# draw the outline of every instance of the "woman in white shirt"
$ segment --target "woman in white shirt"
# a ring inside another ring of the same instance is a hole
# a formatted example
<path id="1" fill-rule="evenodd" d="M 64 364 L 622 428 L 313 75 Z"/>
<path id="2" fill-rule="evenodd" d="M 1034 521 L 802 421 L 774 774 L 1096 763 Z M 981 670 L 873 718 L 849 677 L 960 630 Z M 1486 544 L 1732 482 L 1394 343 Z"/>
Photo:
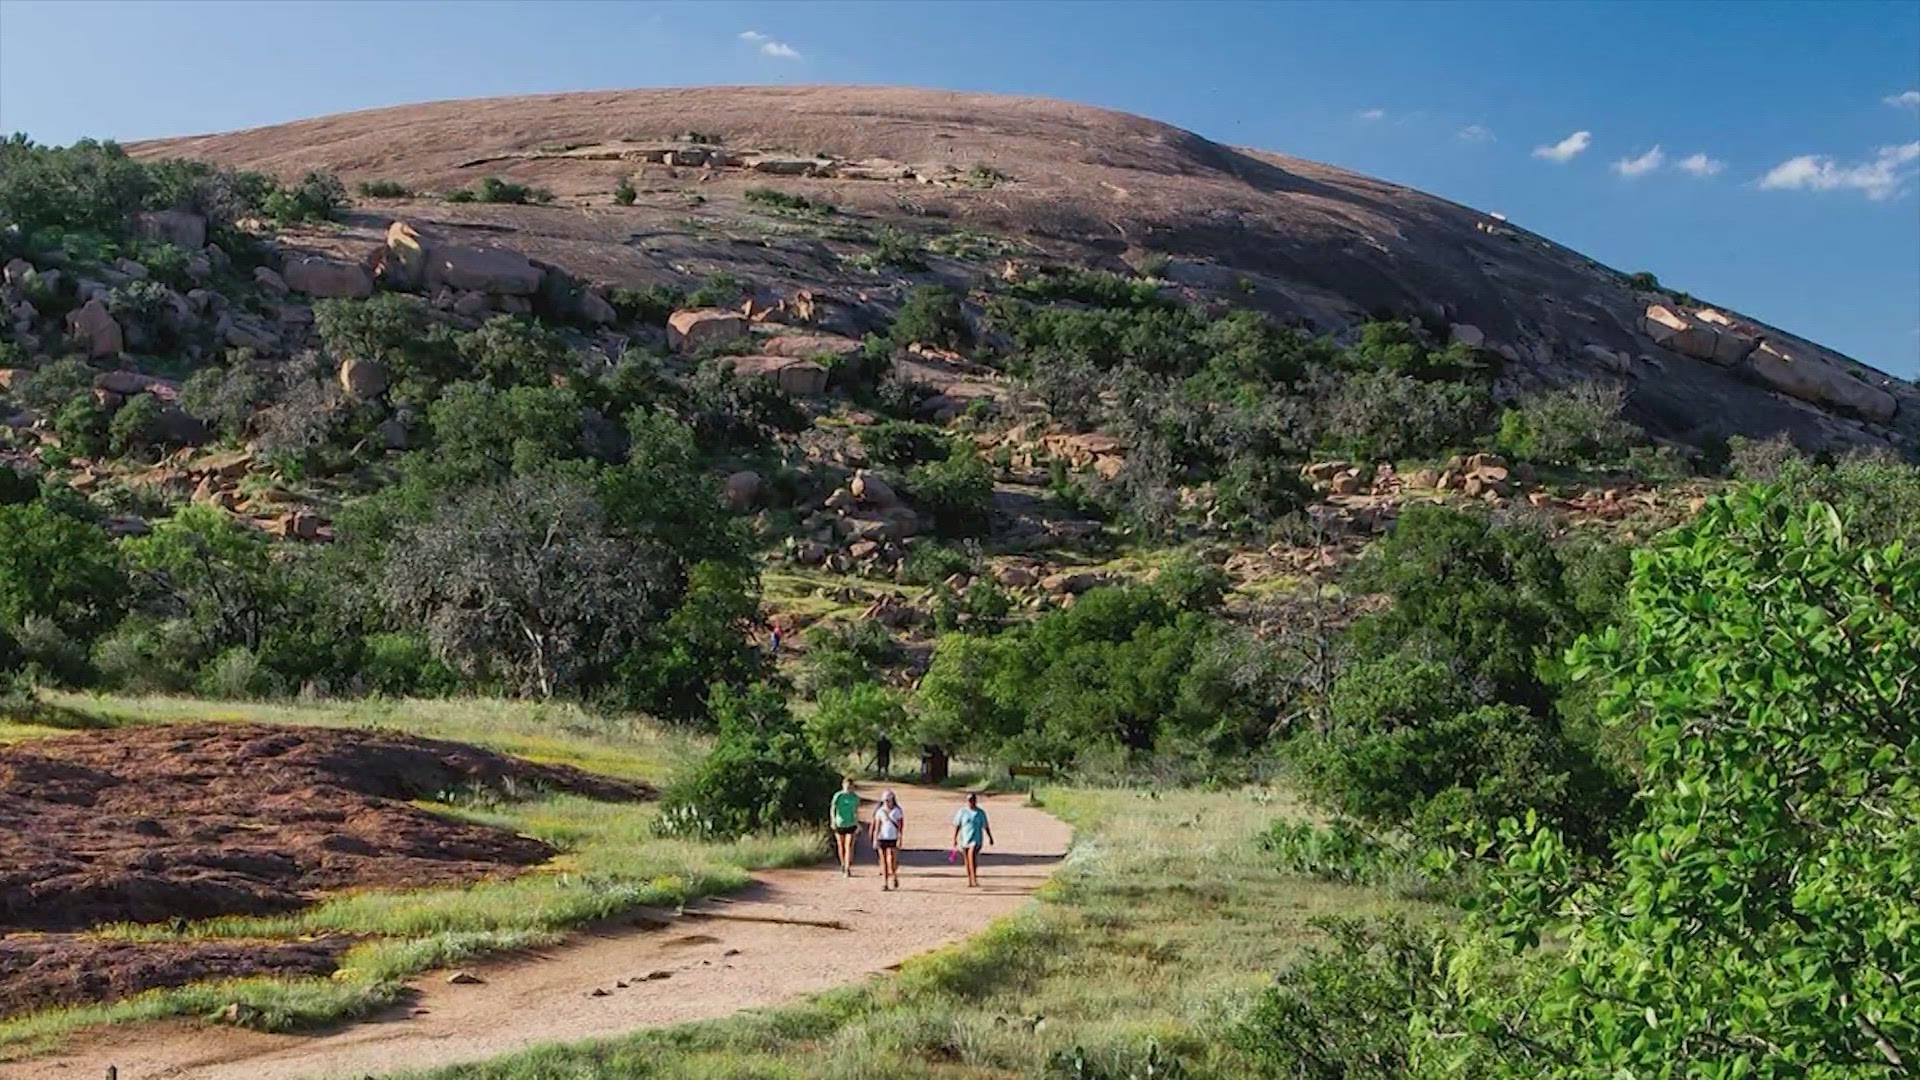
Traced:
<path id="1" fill-rule="evenodd" d="M 890 788 L 884 794 L 872 818 L 870 830 L 870 837 L 878 854 L 883 877 L 883 890 L 898 889 L 898 850 L 904 828 L 904 811 L 898 804 L 895 794 Z"/>

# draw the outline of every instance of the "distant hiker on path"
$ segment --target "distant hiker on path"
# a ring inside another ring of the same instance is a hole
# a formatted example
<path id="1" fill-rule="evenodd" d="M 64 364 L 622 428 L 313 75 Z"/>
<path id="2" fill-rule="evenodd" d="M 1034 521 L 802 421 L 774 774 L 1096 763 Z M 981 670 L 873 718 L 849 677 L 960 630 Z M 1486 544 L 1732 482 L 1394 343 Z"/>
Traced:
<path id="1" fill-rule="evenodd" d="M 892 745 L 891 741 L 883 731 L 878 736 L 875 761 L 876 769 L 882 778 L 888 777 L 890 768 Z"/>
<path id="2" fill-rule="evenodd" d="M 953 847 L 958 848 L 964 857 L 968 887 L 978 887 L 978 863 L 983 843 L 992 844 L 993 837 L 986 813 L 979 807 L 977 794 L 970 793 L 967 797 L 965 807 L 957 812 L 954 819 Z"/>
<path id="3" fill-rule="evenodd" d="M 832 797 L 830 819 L 839 860 L 844 876 L 851 877 L 856 835 L 859 825 L 860 796 L 854 790 L 854 781 L 850 778 L 843 778 L 842 789 Z"/>
<path id="4" fill-rule="evenodd" d="M 883 891 L 899 888 L 898 873 L 898 849 L 904 828 L 904 811 L 898 804 L 895 794 L 890 788 L 884 794 L 871 822 L 872 841 L 878 853 L 883 879 Z"/>

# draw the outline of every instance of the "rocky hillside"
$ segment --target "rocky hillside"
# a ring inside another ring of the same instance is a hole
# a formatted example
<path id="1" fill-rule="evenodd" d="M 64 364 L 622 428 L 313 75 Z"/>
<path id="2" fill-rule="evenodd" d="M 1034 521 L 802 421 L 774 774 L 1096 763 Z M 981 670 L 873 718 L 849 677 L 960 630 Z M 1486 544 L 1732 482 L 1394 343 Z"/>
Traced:
<path id="1" fill-rule="evenodd" d="M 1403 187 L 1279 154 L 1228 147 L 1153 120 L 1058 101 L 901 89 L 806 87 L 599 92 L 424 104 L 360 112 L 228 134 L 157 141 L 132 148 L 142 158 L 186 156 L 293 178 L 312 168 L 336 172 L 351 186 L 380 180 L 420 196 L 365 202 L 342 230 L 314 240 L 315 250 L 351 261 L 371 259 L 393 217 L 456 243 L 511 249 L 592 283 L 638 286 L 726 270 L 778 297 L 806 289 L 844 331 L 880 327 L 913 282 L 977 283 L 985 273 L 1018 274 L 1025 263 L 1105 266 L 1117 271 L 1168 258 L 1161 274 L 1191 299 L 1257 307 L 1294 325 L 1341 335 L 1369 317 L 1405 317 L 1504 358 L 1505 393 L 1598 380 L 1629 386 L 1627 417 L 1658 438 L 1715 447 L 1729 435 L 1787 434 L 1808 447 L 1891 444 L 1910 454 L 1920 440 L 1920 390 L 1787 332 L 1628 277 L 1504 220 Z M 925 269 L 878 278 L 845 257 L 880 229 L 926 244 Z M 489 176 L 551 192 L 545 206 L 450 202 L 427 195 L 465 189 Z M 832 207 L 835 213 L 768 218 L 765 188 Z M 613 198 L 623 181 L 634 189 L 628 206 Z"/>

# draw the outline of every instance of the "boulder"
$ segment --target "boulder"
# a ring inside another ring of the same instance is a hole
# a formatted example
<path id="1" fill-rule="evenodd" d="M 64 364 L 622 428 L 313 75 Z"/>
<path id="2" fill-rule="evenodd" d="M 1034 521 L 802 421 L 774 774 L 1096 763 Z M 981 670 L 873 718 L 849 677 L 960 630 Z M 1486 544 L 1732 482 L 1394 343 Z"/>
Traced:
<path id="1" fill-rule="evenodd" d="M 376 361 L 348 358 L 341 363 L 337 372 L 340 385 L 347 395 L 357 400 L 372 400 L 384 393 L 388 385 L 388 374 L 383 365 Z"/>
<path id="2" fill-rule="evenodd" d="M 1310 463 L 1302 467 L 1300 475 L 1309 480 L 1319 482 L 1329 482 L 1339 475 L 1353 469 L 1352 464 L 1346 461 L 1333 460 Z"/>
<path id="3" fill-rule="evenodd" d="M 793 560 L 802 565 L 817 565 L 825 561 L 828 555 L 828 550 L 823 544 L 813 541 L 805 541 L 796 545 L 793 550 Z"/>
<path id="4" fill-rule="evenodd" d="M 812 361 L 772 356 L 746 356 L 727 358 L 736 376 L 770 379 L 784 392 L 797 396 L 821 395 L 826 389 L 828 372 L 825 367 Z"/>
<path id="5" fill-rule="evenodd" d="M 1346 472 L 1334 477 L 1329 483 L 1329 492 L 1334 495 L 1353 495 L 1359 492 L 1361 485 L 1358 474 L 1353 472 Z"/>
<path id="6" fill-rule="evenodd" d="M 373 276 L 363 267 L 352 263 L 315 256 L 308 256 L 289 261 L 284 268 L 284 280 L 290 289 L 321 298 L 366 298 L 373 293 Z"/>
<path id="7" fill-rule="evenodd" d="M 267 267 L 255 267 L 253 279 L 259 287 L 277 296 L 284 296 L 289 291 L 289 287 L 283 277 L 278 273 Z"/>
<path id="8" fill-rule="evenodd" d="M 455 313 L 468 318 L 483 319 L 492 311 L 487 295 L 479 292 L 468 292 L 463 294 L 454 302 L 452 309 Z"/>
<path id="9" fill-rule="evenodd" d="M 209 433 L 204 423 L 173 404 L 164 405 L 155 418 L 152 436 L 156 442 L 172 445 L 193 445 L 205 441 Z"/>
<path id="10" fill-rule="evenodd" d="M 425 288 L 431 291 L 444 286 L 456 290 L 472 290 L 503 296 L 528 297 L 539 293 L 544 273 L 523 256 L 508 250 L 435 243 L 426 248 Z"/>
<path id="11" fill-rule="evenodd" d="M 1061 572 L 1044 577 L 1039 584 L 1047 593 L 1077 595 L 1106 584 L 1104 576 L 1096 572 Z"/>
<path id="12" fill-rule="evenodd" d="M 87 355 L 92 358 L 116 357 L 124 348 L 124 340 L 120 325 L 113 319 L 106 306 L 99 298 L 93 298 L 66 316 L 66 326 L 68 335 L 84 346 Z"/>
<path id="13" fill-rule="evenodd" d="M 417 290 L 423 287 L 426 279 L 427 255 L 425 243 L 413 226 L 403 221 L 394 221 L 388 226 L 385 249 L 380 252 L 377 268 L 378 276 L 392 287 L 404 290 Z"/>
<path id="14" fill-rule="evenodd" d="M 585 290 L 580 295 L 577 306 L 577 316 L 581 321 L 597 325 L 609 325 L 617 321 L 618 313 L 608 300 L 593 290 Z"/>
<path id="15" fill-rule="evenodd" d="M 1485 336 L 1482 330 L 1476 326 L 1469 324 L 1453 324 L 1450 328 L 1450 340 L 1454 343 L 1477 349 L 1483 347 L 1485 343 Z"/>
<path id="16" fill-rule="evenodd" d="M 1817 355 L 1786 351 L 1786 347 L 1765 341 L 1747 357 L 1748 369 L 1769 386 L 1783 393 L 1819 405 L 1846 410 L 1882 424 L 1892 420 L 1897 410 L 1897 401 L 1889 392 L 1871 385 Z"/>
<path id="17" fill-rule="evenodd" d="M 7 286 L 21 287 L 35 275 L 34 267 L 24 259 L 15 257 L 5 264 L 4 270 L 0 272 L 0 278 Z"/>
<path id="18" fill-rule="evenodd" d="M 131 280 L 146 280 L 149 276 L 149 271 L 145 265 L 129 258 L 123 257 L 115 260 L 113 265 L 116 270 Z"/>
<path id="19" fill-rule="evenodd" d="M 1717 320 L 1704 319 L 1674 307 L 1654 303 L 1648 306 L 1641 324 L 1644 332 L 1658 345 L 1691 357 L 1726 366 L 1738 363 L 1759 344 L 1757 337 L 1737 329 L 1723 315 Z"/>
<path id="20" fill-rule="evenodd" d="M 1032 568 L 1018 565 L 1007 565 L 994 570 L 994 577 L 999 584 L 1008 588 L 1031 588 L 1039 582 L 1039 576 Z"/>
<path id="21" fill-rule="evenodd" d="M 756 472 L 746 470 L 733 473 L 726 478 L 723 488 L 723 498 L 727 505 L 736 510 L 748 509 L 758 500 L 764 485 L 761 476 Z"/>
<path id="22" fill-rule="evenodd" d="M 386 450 L 405 451 L 412 447 L 411 426 L 404 417 L 396 415 L 387 417 L 376 426 L 375 433 Z"/>
<path id="23" fill-rule="evenodd" d="M 749 323 L 746 317 L 737 312 L 716 308 L 675 310 L 669 317 L 667 330 L 669 346 L 677 352 L 696 352 L 708 347 L 726 344 L 748 335 Z"/>
<path id="24" fill-rule="evenodd" d="M 899 504 L 899 496 L 884 480 L 870 473 L 862 472 L 854 477 L 850 485 L 850 492 L 859 502 L 872 506 L 888 508 Z"/>
<path id="25" fill-rule="evenodd" d="M 543 272 L 540 291 L 534 299 L 534 311 L 543 318 L 594 325 L 607 325 L 617 321 L 618 314 L 605 298 L 559 267 L 534 260 L 533 264 Z"/>
<path id="26" fill-rule="evenodd" d="M 191 251 L 197 251 L 206 244 L 207 222 L 204 216 L 186 210 L 164 210 L 139 212 L 132 216 L 133 231 L 141 238 L 168 244 Z"/>
<path id="27" fill-rule="evenodd" d="M 839 335 L 809 332 L 776 334 L 765 338 L 756 347 L 763 355 L 810 359 L 821 356 L 846 357 L 860 353 L 863 348 L 862 342 Z"/>
<path id="28" fill-rule="evenodd" d="M 0 368 L 0 392 L 10 391 L 19 388 L 32 373 L 30 369 Z"/>

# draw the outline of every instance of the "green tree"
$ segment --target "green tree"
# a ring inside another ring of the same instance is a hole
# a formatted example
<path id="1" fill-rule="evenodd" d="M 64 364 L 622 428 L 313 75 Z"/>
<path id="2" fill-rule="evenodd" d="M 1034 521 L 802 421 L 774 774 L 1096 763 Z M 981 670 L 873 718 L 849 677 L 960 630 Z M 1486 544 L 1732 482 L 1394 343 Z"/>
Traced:
<path id="1" fill-rule="evenodd" d="M 872 747 L 878 735 L 901 736 L 908 728 L 907 712 L 898 693 L 876 683 L 865 682 L 843 689 L 827 689 L 820 692 L 817 711 L 806 722 L 807 737 L 822 757 L 830 760 L 860 753 Z"/>
<path id="2" fill-rule="evenodd" d="M 663 794 L 656 828 L 665 835 L 721 840 L 802 822 L 824 823 L 828 802 L 837 784 L 837 777 L 820 759 L 787 709 L 783 692 L 763 683 L 737 690 L 723 685 L 712 689 L 712 710 L 719 724 L 714 747 L 705 758 L 676 775 Z"/>
<path id="3" fill-rule="evenodd" d="M 1669 535 L 1636 563 L 1623 626 L 1588 636 L 1571 651 L 1575 673 L 1599 684 L 1602 716 L 1638 732 L 1646 754 L 1642 823 L 1614 845 L 1614 861 L 1582 885 L 1566 849 L 1551 832 L 1516 830 L 1496 896 L 1497 925 L 1523 947 L 1551 938 L 1553 947 L 1524 954 L 1541 975 L 1517 986 L 1479 977 L 1479 995 L 1458 1015 L 1433 1016 L 1417 1056 L 1433 1075 L 1476 1064 L 1505 1076 L 1865 1077 L 1909 1074 L 1920 1055 L 1920 828 L 1920 556 L 1902 545 L 1854 541 L 1842 516 L 1826 504 L 1799 504 L 1772 490 L 1745 490 L 1714 501 L 1694 523 Z M 1456 978 L 1488 970 L 1482 955 L 1454 967 Z"/>
<path id="4" fill-rule="evenodd" d="M 18 626 L 34 615 L 50 619 L 64 631 L 85 641 L 116 621 L 126 605 L 127 583 L 117 554 L 107 534 L 95 524 L 58 511 L 42 499 L 0 507 L 0 626 Z"/>

